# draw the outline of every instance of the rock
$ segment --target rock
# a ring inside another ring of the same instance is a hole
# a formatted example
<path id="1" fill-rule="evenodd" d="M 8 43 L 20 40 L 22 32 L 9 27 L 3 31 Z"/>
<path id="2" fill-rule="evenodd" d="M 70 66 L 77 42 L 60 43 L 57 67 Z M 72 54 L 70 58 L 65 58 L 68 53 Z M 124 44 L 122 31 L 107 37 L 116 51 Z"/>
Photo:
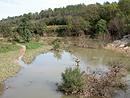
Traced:
<path id="1" fill-rule="evenodd" d="M 123 50 L 128 50 L 130 48 L 127 46 L 123 48 L 125 49 Z"/>
<path id="2" fill-rule="evenodd" d="M 122 39 L 114 41 L 113 43 L 110 43 L 104 48 L 113 50 L 126 53 L 130 53 L 130 47 L 128 46 L 130 43 L 130 34 L 125 36 L 122 38 Z"/>
<path id="3" fill-rule="evenodd" d="M 126 45 L 122 44 L 118 47 L 121 48 L 126 47 L 124 46 Z"/>

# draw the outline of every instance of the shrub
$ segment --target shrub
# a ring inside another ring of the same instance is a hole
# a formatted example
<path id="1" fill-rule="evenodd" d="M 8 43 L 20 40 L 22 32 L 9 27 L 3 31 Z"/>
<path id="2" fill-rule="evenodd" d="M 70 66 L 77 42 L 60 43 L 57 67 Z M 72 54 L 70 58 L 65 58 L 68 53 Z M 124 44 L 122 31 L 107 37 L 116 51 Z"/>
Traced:
<path id="1" fill-rule="evenodd" d="M 69 93 L 69 95 L 72 94 L 76 94 L 82 92 L 83 89 L 85 84 L 84 77 L 84 73 L 80 71 L 79 67 L 77 67 L 73 69 L 71 68 L 67 68 L 63 74 L 62 72 L 62 84 L 58 86 L 58 90 L 62 91 L 66 94 L 68 95 Z"/>
<path id="2" fill-rule="evenodd" d="M 122 90 L 126 90 L 127 86 L 127 85 L 124 79 L 122 78 L 126 76 L 126 72 L 127 72 L 124 66 L 121 66 L 115 65 L 109 69 L 110 70 L 104 73 L 100 74 L 99 74 L 95 72 L 91 73 L 84 73 L 80 71 L 79 67 L 73 68 L 75 69 L 69 68 L 67 68 L 63 74 L 62 72 L 62 81 L 61 85 L 58 85 L 58 90 L 59 90 L 66 94 L 73 95 L 81 96 L 85 97 L 89 98 L 88 97 L 111 98 L 115 91 Z"/>

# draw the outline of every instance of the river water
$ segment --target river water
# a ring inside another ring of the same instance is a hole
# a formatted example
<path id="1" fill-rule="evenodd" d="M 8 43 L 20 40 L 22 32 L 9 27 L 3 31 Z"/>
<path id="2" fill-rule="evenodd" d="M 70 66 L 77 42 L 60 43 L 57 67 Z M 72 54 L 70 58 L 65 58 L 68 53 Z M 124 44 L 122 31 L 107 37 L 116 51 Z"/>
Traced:
<path id="1" fill-rule="evenodd" d="M 65 68 L 70 67 L 74 67 L 75 65 L 75 60 L 76 58 L 80 59 L 81 70 L 86 71 L 91 71 L 96 70 L 100 72 L 103 72 L 107 70 L 109 66 L 107 66 L 110 61 L 120 61 L 130 64 L 130 58 L 118 53 L 101 49 L 86 49 L 74 47 L 74 48 L 69 49 L 71 50 L 71 52 L 63 51 L 59 53 L 60 52 L 50 52 L 42 54 L 39 55 L 35 57 L 31 64 L 26 64 L 22 61 L 19 62 L 22 67 L 20 72 L 15 76 L 6 80 L 4 86 L 4 90 L 2 85 L 1 87 L 0 85 L 0 89 L 2 93 L 0 93 L 0 98 L 75 98 L 77 97 L 69 96 L 65 96 L 61 93 L 56 91 L 57 87 L 56 88 L 56 83 L 59 83 L 61 80 L 61 73 L 64 72 Z M 115 98 L 126 98 L 123 96 L 127 95 L 125 93 L 121 92 L 118 96 L 113 97 Z M 127 96 L 130 96 L 128 93 Z"/>

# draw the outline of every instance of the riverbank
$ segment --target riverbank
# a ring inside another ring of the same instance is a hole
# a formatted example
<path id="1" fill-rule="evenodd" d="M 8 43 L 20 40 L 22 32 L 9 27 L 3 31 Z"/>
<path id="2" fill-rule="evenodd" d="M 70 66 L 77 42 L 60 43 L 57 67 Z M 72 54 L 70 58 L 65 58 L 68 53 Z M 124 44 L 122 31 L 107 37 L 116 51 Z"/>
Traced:
<path id="1" fill-rule="evenodd" d="M 4 47 L 4 49 L 1 48 L 0 55 L 0 82 L 6 81 L 5 80 L 9 77 L 14 76 L 18 71 L 19 73 L 20 67 L 21 69 L 20 65 L 16 64 L 16 58 L 18 58 L 19 54 L 19 48 L 21 47 L 18 47 L 14 44 L 13 44 L 8 47 L 2 46 L 2 45 L 1 43 L 1 47 Z M 52 47 L 46 44 L 41 44 L 41 46 L 35 46 L 36 43 L 38 45 L 35 41 L 35 44 L 34 43 L 32 44 L 33 43 L 29 44 L 30 43 L 26 44 L 27 46 L 27 51 L 25 53 L 24 58 L 23 58 L 26 63 L 30 63 L 35 56 L 42 52 L 45 52 L 51 49 Z M 11 49 L 9 48 L 13 46 L 14 47 L 16 48 L 11 48 Z M 9 42 L 8 44 L 10 44 Z"/>
<path id="2" fill-rule="evenodd" d="M 125 54 L 126 56 L 130 56 L 130 47 L 126 46 L 127 47 L 116 47 L 112 45 L 114 44 L 109 43 L 111 44 L 109 44 L 105 47 L 103 48 L 110 50 L 111 50 Z"/>
<path id="3" fill-rule="evenodd" d="M 130 56 L 130 35 L 126 35 L 128 36 L 124 36 L 122 39 L 118 40 L 113 41 L 115 42 L 109 43 L 107 44 L 106 47 L 103 48 L 115 51 L 126 54 L 128 56 Z"/>

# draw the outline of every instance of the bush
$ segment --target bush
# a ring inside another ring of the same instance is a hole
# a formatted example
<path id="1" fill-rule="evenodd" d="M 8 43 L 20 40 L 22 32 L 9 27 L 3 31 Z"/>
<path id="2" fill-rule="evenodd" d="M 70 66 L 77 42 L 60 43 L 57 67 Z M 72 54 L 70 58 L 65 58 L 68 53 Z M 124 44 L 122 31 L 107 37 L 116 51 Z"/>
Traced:
<path id="1" fill-rule="evenodd" d="M 62 72 L 62 84 L 58 86 L 58 90 L 62 91 L 66 94 L 68 95 L 72 94 L 76 94 L 82 92 L 82 91 L 84 88 L 85 83 L 84 79 L 84 76 L 83 71 L 82 73 L 78 67 L 77 67 L 73 69 L 71 68 L 67 68 L 63 74 Z"/>
<path id="2" fill-rule="evenodd" d="M 88 98 L 88 97 L 111 98 L 115 91 L 122 90 L 126 90 L 127 86 L 127 85 L 124 79 L 122 78 L 124 77 L 128 74 L 125 73 L 127 72 L 124 66 L 120 66 L 116 65 L 115 67 L 115 65 L 109 69 L 110 70 L 104 73 L 100 74 L 99 74 L 95 72 L 89 73 L 84 73 L 80 71 L 79 67 L 73 68 L 75 69 L 69 68 L 67 68 L 63 74 L 62 72 L 62 81 L 61 85 L 58 85 L 58 90 L 59 90 L 68 95 L 74 95 L 86 97 Z"/>

